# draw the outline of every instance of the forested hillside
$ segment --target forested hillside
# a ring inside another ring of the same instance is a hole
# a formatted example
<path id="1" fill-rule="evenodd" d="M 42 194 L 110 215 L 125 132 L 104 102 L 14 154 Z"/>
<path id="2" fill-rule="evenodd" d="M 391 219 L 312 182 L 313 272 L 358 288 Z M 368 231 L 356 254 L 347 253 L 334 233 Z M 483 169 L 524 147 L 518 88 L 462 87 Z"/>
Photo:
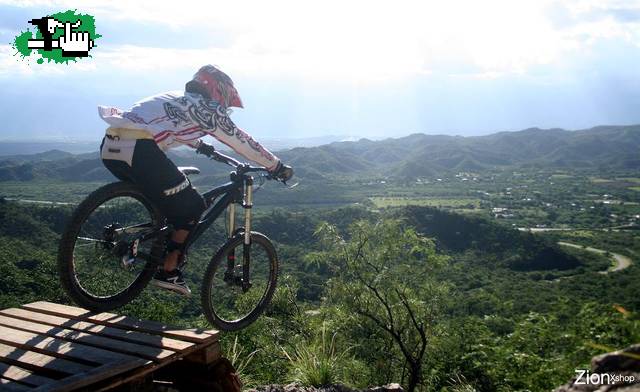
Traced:
<path id="1" fill-rule="evenodd" d="M 304 148 L 300 147 L 278 152 L 280 157 L 294 166 L 299 176 L 308 180 L 318 179 L 330 175 L 342 176 L 356 173 L 404 178 L 440 175 L 465 171 L 478 171 L 513 167 L 565 168 L 578 170 L 607 168 L 606 170 L 624 169 L 629 170 L 640 169 L 640 126 L 610 126 L 577 131 L 568 131 L 560 129 L 529 129 L 517 132 L 504 132 L 478 137 L 468 137 L 416 134 L 401 138 L 372 141 L 365 139 L 355 142 L 337 142 L 318 147 Z M 73 156 L 57 151 L 51 151 L 26 158 L 22 155 L 0 157 L 0 181 L 18 180 L 23 181 L 46 178 L 79 181 L 103 180 L 110 177 L 99 161 L 96 153 Z M 202 157 L 187 158 L 180 154 L 172 157 L 179 165 L 198 165 L 206 175 L 213 175 L 226 172 L 224 168 L 206 164 Z M 100 142 L 96 140 L 96 152 Z"/>
<path id="2" fill-rule="evenodd" d="M 396 382 L 416 385 L 426 391 L 476 389 L 480 391 L 549 390 L 572 377 L 577 364 L 586 364 L 602 347 L 622 347 L 639 339 L 637 314 L 640 304 L 636 291 L 640 270 L 636 264 L 620 274 L 601 275 L 609 263 L 606 258 L 582 251 L 558 248 L 553 241 L 502 226 L 485 218 L 460 215 L 434 208 L 412 207 L 379 211 L 356 206 L 327 211 L 312 210 L 302 214 L 277 209 L 257 214 L 255 228 L 271 235 L 277 247 L 283 267 L 279 286 L 270 309 L 254 324 L 240 333 L 223 335 L 223 346 L 248 386 L 297 380 L 313 386 L 338 381 L 358 387 Z M 72 206 L 40 206 L 1 201 L 0 208 L 0 307 L 7 307 L 34 300 L 68 301 L 58 286 L 55 263 L 57 241 Z M 199 241 L 190 256 L 186 275 L 195 295 L 188 299 L 151 288 L 121 312 L 182 325 L 205 326 L 199 303 L 199 286 L 204 268 L 215 249 L 224 239 L 222 226 Z M 391 325 L 398 334 L 397 338 L 382 326 Z M 392 318 L 383 310 L 388 304 Z M 422 321 L 412 324 L 412 316 Z"/>

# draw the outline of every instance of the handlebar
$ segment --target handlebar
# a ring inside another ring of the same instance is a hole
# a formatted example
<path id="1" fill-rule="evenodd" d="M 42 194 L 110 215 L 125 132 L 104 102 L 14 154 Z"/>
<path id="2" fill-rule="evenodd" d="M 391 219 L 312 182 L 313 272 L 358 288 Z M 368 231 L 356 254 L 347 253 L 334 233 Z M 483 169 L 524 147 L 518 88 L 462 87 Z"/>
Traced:
<path id="1" fill-rule="evenodd" d="M 241 175 L 246 173 L 253 172 L 263 172 L 270 173 L 267 169 L 263 167 L 255 167 L 245 163 L 240 162 L 237 160 L 229 156 L 219 152 L 215 150 L 213 146 L 205 143 L 201 143 L 196 149 L 196 153 L 202 154 L 214 160 L 228 165 L 236 169 L 237 173 Z M 276 179 L 268 174 L 267 178 L 270 179 Z"/>

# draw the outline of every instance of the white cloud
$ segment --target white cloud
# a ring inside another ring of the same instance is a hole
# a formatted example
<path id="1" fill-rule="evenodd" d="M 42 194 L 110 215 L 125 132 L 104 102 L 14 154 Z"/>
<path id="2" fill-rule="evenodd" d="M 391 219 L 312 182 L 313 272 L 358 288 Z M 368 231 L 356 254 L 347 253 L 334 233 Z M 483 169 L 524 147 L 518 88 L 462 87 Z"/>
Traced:
<path id="1" fill-rule="evenodd" d="M 599 0 L 572 0 L 562 2 L 566 7 L 574 16 L 579 17 L 596 12 L 628 9 L 636 9 L 640 8 L 640 1 L 636 0 L 609 0 L 605 1 Z"/>
<path id="2" fill-rule="evenodd" d="M 27 75 L 33 73 L 32 69 L 29 66 L 25 61 L 19 60 L 14 56 L 15 50 L 9 45 L 0 45 L 0 77 L 6 77 L 11 76 L 16 74 L 21 75 Z"/>
<path id="3" fill-rule="evenodd" d="M 95 70 L 97 66 L 88 59 L 82 59 L 76 62 L 70 62 L 67 64 L 58 64 L 46 61 L 42 64 L 37 64 L 37 60 L 41 57 L 37 53 L 33 53 L 27 57 L 21 57 L 11 45 L 0 45 L 0 79 L 7 78 L 13 78 L 17 76 L 30 77 L 63 75 L 69 72 L 74 72 Z"/>
<path id="4" fill-rule="evenodd" d="M 113 67 L 132 70 L 190 68 L 208 62 L 219 63 L 234 72 L 257 74 L 275 72 L 305 78 L 327 78 L 368 81 L 390 78 L 402 78 L 428 73 L 460 74 L 466 72 L 480 75 L 523 74 L 533 67 L 551 66 L 603 39 L 620 39 L 640 45 L 640 23 L 621 23 L 605 12 L 596 17 L 596 11 L 633 8 L 639 1 L 551 0 L 486 0 L 481 2 L 468 0 L 433 1 L 421 0 L 398 0 L 392 4 L 387 1 L 339 0 L 311 1 L 288 0 L 225 2 L 217 1 L 106 1 L 86 0 L 78 11 L 94 14 L 99 23 L 121 24 L 132 23 L 151 23 L 163 25 L 170 29 L 187 29 L 191 26 L 211 26 L 211 34 L 221 31 L 231 37 L 231 44 L 226 48 L 206 47 L 196 49 L 164 48 L 159 41 L 157 47 L 109 46 L 107 36 L 94 55 L 96 67 Z M 45 1 L 37 0 L 10 1 L 0 0 L 0 4 L 8 4 L 25 7 L 78 8 L 77 2 L 62 0 Z M 566 26 L 554 24 L 549 16 L 549 7 L 566 8 L 572 23 Z"/>

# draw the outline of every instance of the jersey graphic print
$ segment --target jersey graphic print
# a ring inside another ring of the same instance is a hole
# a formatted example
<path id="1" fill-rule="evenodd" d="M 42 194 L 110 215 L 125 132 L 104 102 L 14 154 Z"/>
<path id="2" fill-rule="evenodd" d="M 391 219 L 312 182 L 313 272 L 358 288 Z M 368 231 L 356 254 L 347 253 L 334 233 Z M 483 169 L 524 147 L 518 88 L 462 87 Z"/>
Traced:
<path id="1" fill-rule="evenodd" d="M 273 159 L 272 154 L 267 151 L 249 135 L 235 126 L 224 108 L 215 101 L 200 98 L 195 103 L 191 102 L 184 97 L 180 97 L 169 102 L 165 102 L 163 105 L 166 115 L 176 127 L 185 126 L 196 125 L 206 130 L 207 129 L 224 132 L 227 136 L 235 136 L 242 143 L 247 143 L 254 150 L 258 152 L 264 157 L 268 159 Z"/>
<path id="2" fill-rule="evenodd" d="M 269 169 L 275 168 L 279 161 L 277 157 L 263 147 L 245 132 L 237 127 L 230 118 L 227 110 L 215 100 L 205 99 L 200 94 L 186 93 L 171 91 L 151 96 L 137 102 L 126 112 L 113 107 L 99 106 L 99 116 L 113 128 L 111 132 L 126 132 L 130 130 L 142 131 L 152 137 L 161 150 L 165 151 L 171 148 L 182 146 L 198 147 L 197 140 L 205 136 L 209 135 L 228 146 L 240 155 Z"/>

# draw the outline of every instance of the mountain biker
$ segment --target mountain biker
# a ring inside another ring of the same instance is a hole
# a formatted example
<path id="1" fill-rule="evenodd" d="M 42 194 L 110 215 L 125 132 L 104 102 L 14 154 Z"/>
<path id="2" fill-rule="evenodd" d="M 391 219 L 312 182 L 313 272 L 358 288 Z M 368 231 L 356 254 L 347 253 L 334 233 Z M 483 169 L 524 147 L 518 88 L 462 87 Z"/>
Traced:
<path id="1" fill-rule="evenodd" d="M 176 91 L 163 93 L 142 99 L 127 111 L 112 107 L 98 106 L 100 117 L 110 125 L 101 144 L 101 158 L 106 168 L 119 179 L 133 182 L 139 185 L 142 192 L 157 206 L 175 228 L 167 244 L 163 268 L 157 270 L 151 282 L 157 286 L 187 295 L 190 291 L 178 266 L 184 252 L 184 242 L 205 208 L 204 200 L 187 178 L 165 154 L 167 150 L 180 146 L 188 146 L 199 151 L 213 151 L 213 147 L 199 139 L 209 134 L 230 147 L 242 156 L 267 168 L 272 176 L 287 181 L 293 174 L 293 170 L 233 123 L 229 117 L 231 107 L 244 107 L 231 78 L 215 66 L 205 65 L 198 70 L 191 81 L 186 84 L 184 92 Z"/>

